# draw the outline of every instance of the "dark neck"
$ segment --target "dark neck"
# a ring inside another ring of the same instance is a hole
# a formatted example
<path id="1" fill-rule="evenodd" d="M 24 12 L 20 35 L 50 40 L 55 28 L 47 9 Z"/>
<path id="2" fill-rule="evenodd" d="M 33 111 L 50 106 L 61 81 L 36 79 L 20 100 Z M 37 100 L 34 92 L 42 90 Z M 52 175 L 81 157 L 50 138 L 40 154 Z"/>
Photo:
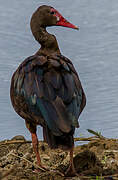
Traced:
<path id="1" fill-rule="evenodd" d="M 46 30 L 46 28 L 40 27 L 38 27 L 38 31 L 34 32 L 33 33 L 34 36 L 36 40 L 40 43 L 41 47 L 39 50 L 36 54 L 45 55 L 56 54 L 60 54 L 60 52 L 58 44 L 55 36 L 51 34 L 49 34 Z"/>

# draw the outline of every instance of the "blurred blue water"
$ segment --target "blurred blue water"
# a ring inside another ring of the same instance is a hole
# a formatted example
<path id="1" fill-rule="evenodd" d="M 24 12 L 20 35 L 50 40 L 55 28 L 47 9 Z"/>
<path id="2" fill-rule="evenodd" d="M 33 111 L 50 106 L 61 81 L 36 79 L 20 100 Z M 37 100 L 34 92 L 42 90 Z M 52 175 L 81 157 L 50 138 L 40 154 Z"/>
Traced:
<path id="1" fill-rule="evenodd" d="M 39 6 L 43 4 L 51 5 L 61 12 L 61 14 L 74 24 L 80 26 L 80 31 L 76 31 L 61 27 L 54 27 L 48 28 L 48 31 L 55 34 L 59 43 L 60 48 L 63 54 L 72 60 L 78 72 L 87 97 L 87 105 L 83 113 L 80 118 L 80 128 L 76 130 L 75 136 L 83 135 L 84 136 L 89 136 L 86 130 L 87 128 L 102 132 L 103 136 L 118 138 L 118 95 L 118 69 L 117 71 L 118 57 L 118 1 L 104 0 L 73 0 L 64 0 L 56 1 L 52 0 L 50 4 L 48 0 L 41 2 L 38 0 L 33 1 L 23 0 L 18 1 L 14 0 L 10 4 L 9 0 L 1 0 L 0 11 L 0 140 L 10 138 L 20 133 L 30 140 L 30 134 L 25 127 L 24 120 L 15 113 L 11 105 L 9 95 L 10 80 L 13 73 L 19 64 L 27 57 L 33 54 L 39 48 L 39 44 L 34 39 L 30 31 L 30 25 L 29 27 L 30 18 L 34 10 Z M 38 134 L 40 140 L 42 137 L 41 128 L 38 128 Z"/>

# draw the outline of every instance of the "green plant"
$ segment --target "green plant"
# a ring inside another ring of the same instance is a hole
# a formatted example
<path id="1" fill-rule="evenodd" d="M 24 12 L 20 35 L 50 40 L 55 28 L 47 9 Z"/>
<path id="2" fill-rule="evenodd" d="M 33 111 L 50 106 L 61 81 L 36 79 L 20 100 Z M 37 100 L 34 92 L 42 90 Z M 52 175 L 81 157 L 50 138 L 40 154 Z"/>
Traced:
<path id="1" fill-rule="evenodd" d="M 104 177 L 100 176 L 96 176 L 96 179 L 91 178 L 90 180 L 104 180 Z"/>

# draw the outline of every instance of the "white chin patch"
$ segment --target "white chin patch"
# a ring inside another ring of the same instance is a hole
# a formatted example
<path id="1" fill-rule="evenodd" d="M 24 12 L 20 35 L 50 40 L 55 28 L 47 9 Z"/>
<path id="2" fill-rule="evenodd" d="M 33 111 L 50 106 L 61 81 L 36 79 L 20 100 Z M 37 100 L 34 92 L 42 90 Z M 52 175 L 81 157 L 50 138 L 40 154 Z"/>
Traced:
<path id="1" fill-rule="evenodd" d="M 57 15 L 57 22 L 61 20 L 60 19 Z"/>

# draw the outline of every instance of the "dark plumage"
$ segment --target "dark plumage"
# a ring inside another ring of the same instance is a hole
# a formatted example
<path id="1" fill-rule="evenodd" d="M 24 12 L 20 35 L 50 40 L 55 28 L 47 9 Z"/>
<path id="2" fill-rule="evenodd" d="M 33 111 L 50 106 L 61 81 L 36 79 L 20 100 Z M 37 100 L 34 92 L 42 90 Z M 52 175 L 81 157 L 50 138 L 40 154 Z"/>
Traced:
<path id="1" fill-rule="evenodd" d="M 25 119 L 26 125 L 30 132 L 31 132 L 32 138 L 33 147 L 37 157 L 38 166 L 42 166 L 40 160 L 38 149 L 38 141 L 36 133 L 36 126 L 40 124 L 43 128 L 43 132 L 44 140 L 48 143 L 51 148 L 56 148 L 60 147 L 66 150 L 70 150 L 70 165 L 69 170 L 74 173 L 73 159 L 72 156 L 74 144 L 73 137 L 74 132 L 76 127 L 79 127 L 78 120 L 79 116 L 84 108 L 86 101 L 85 95 L 78 76 L 72 63 L 69 59 L 61 55 L 55 36 L 50 34 L 46 31 L 46 27 L 56 25 L 65 26 L 77 29 L 77 27 L 73 25 L 68 22 L 53 8 L 49 6 L 40 6 L 33 15 L 31 19 L 31 29 L 35 39 L 42 45 L 38 52 L 34 55 L 29 57 L 23 61 L 13 75 L 11 82 L 11 88 L 10 92 L 11 98 L 12 103 L 15 110 L 21 117 Z"/>

